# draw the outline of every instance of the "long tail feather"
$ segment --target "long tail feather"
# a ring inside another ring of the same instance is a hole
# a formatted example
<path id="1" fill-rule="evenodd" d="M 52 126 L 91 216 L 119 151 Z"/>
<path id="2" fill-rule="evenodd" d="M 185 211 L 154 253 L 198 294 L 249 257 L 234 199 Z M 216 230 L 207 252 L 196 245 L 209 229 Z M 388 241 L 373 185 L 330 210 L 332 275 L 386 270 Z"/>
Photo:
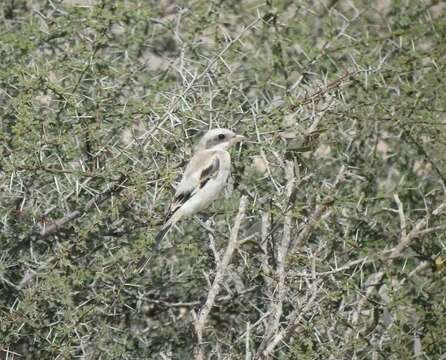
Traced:
<path id="1" fill-rule="evenodd" d="M 154 252 L 158 252 L 160 248 L 161 243 L 167 233 L 171 228 L 173 225 L 172 221 L 168 223 L 166 223 L 163 227 L 158 233 L 155 238 L 155 242 L 154 249 L 153 247 Z"/>
<path id="2" fill-rule="evenodd" d="M 156 236 L 155 239 L 155 243 L 149 256 L 144 256 L 139 260 L 137 264 L 136 271 L 139 273 L 143 271 L 144 269 L 151 261 L 159 251 L 160 249 L 161 242 L 164 238 L 168 231 L 169 231 L 173 224 L 169 223 L 171 224 L 165 224 L 163 227 Z"/>
<path id="3" fill-rule="evenodd" d="M 165 236 L 172 227 L 182 216 L 181 212 L 177 212 L 164 224 L 162 228 L 158 233 L 155 238 L 155 243 L 149 256 L 144 256 L 137 264 L 137 269 L 136 267 L 138 273 L 142 272 L 144 269 L 151 261 L 159 251 L 161 243 Z"/>

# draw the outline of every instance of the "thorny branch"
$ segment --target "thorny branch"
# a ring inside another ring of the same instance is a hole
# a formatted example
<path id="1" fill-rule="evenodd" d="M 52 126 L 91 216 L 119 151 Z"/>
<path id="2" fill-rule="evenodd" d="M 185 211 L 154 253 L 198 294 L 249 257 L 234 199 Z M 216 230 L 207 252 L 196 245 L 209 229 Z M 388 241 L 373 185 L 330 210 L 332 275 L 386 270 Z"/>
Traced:
<path id="1" fill-rule="evenodd" d="M 399 219 L 403 222 L 401 225 L 401 236 L 398 245 L 388 251 L 384 251 L 384 254 L 382 258 L 384 264 L 390 265 L 395 259 L 401 256 L 403 251 L 407 249 L 412 242 L 416 239 L 421 239 L 428 224 L 429 217 L 428 213 L 425 217 L 417 221 L 410 232 L 406 234 L 403 217 Z M 351 338 L 352 333 L 359 321 L 361 313 L 364 307 L 369 300 L 372 292 L 380 287 L 386 273 L 384 269 L 380 269 L 368 277 L 363 286 L 363 293 L 351 316 L 350 327 L 346 333 L 347 338 Z M 441 214 L 446 207 L 446 202 L 436 207 L 432 212 L 432 216 L 437 216 Z M 398 208 L 402 207 L 398 197 L 396 194 L 395 198 Z M 417 269 L 417 271 L 423 269 L 423 262 Z"/>
<path id="2" fill-rule="evenodd" d="M 240 226 L 245 216 L 247 201 L 247 196 L 242 196 L 240 200 L 239 209 L 238 213 L 235 219 L 233 228 L 231 230 L 229 241 L 224 254 L 217 266 L 215 277 L 208 292 L 207 298 L 203 306 L 195 317 L 194 322 L 194 326 L 196 338 L 196 343 L 194 349 L 195 359 L 200 360 L 205 358 L 203 346 L 203 336 L 208 317 L 220 289 L 223 284 L 223 280 L 228 266 L 237 247 Z"/>
<path id="3" fill-rule="evenodd" d="M 290 336 L 291 332 L 296 328 L 302 317 L 309 309 L 315 300 L 318 292 L 316 289 L 316 283 L 313 284 L 311 296 L 304 309 L 295 309 L 288 317 L 293 319 L 286 328 L 280 328 L 280 320 L 282 316 L 282 309 L 287 289 L 285 281 L 289 274 L 289 258 L 288 254 L 292 254 L 295 248 L 302 246 L 315 226 L 333 203 L 333 198 L 340 186 L 345 180 L 345 170 L 342 166 L 333 186 L 331 195 L 324 199 L 320 205 L 317 205 L 307 224 L 303 228 L 297 237 L 291 240 L 291 208 L 288 207 L 283 226 L 283 235 L 281 244 L 278 250 L 276 275 L 277 281 L 277 285 L 274 291 L 274 295 L 271 300 L 268 320 L 265 323 L 266 332 L 261 343 L 258 348 L 256 354 L 255 359 L 267 358 L 277 345 L 286 338 Z M 287 203 L 289 203 L 293 193 L 293 189 L 295 181 L 293 162 L 287 161 L 286 170 L 287 186 L 286 184 L 287 198 Z"/>
<path id="4" fill-rule="evenodd" d="M 282 315 L 282 310 L 283 302 L 285 299 L 287 288 L 285 283 L 287 272 L 287 268 L 286 257 L 290 242 L 292 221 L 291 214 L 291 208 L 288 206 L 285 216 L 283 230 L 282 240 L 277 252 L 277 257 L 276 262 L 277 266 L 276 271 L 277 285 L 270 300 L 270 305 L 269 316 L 265 322 L 266 333 L 262 342 L 258 349 L 262 349 L 267 345 L 269 340 L 273 337 L 280 325 L 280 319 Z M 285 169 L 287 182 L 286 189 L 287 199 L 286 203 L 288 204 L 292 195 L 295 181 L 294 168 L 294 162 L 287 160 Z"/>
<path id="5" fill-rule="evenodd" d="M 63 228 L 70 222 L 81 217 L 87 213 L 93 208 L 100 205 L 112 196 L 118 194 L 124 190 L 128 181 L 126 176 L 122 175 L 117 181 L 106 190 L 97 194 L 82 206 L 77 209 L 72 211 L 61 218 L 54 221 L 48 225 L 44 225 L 39 232 L 33 231 L 11 250 L 13 253 L 26 246 L 35 238 L 45 238 L 56 233 Z"/>
<path id="6" fill-rule="evenodd" d="M 109 1 L 34 1 L 0 2 L 0 25 L 8 34 L 1 40 L 0 95 L 0 265 L 1 358 L 107 357 L 233 359 L 329 358 L 334 359 L 441 358 L 445 342 L 441 335 L 446 323 L 442 310 L 444 300 L 445 242 L 444 111 L 443 2 L 433 1 L 403 8 L 398 2 L 386 1 L 370 6 L 364 2 L 312 2 L 303 7 L 291 1 L 230 8 L 224 2 L 120 2 L 116 7 Z M 249 194 L 249 215 L 241 221 L 229 261 L 222 242 L 226 208 L 235 200 L 229 197 L 208 209 L 210 251 L 188 245 L 188 238 L 203 238 L 203 228 L 182 221 L 183 241 L 145 273 L 129 271 L 152 237 L 154 219 L 161 215 L 199 130 L 225 126 L 250 138 L 233 158 L 234 178 L 229 183 L 229 191 Z M 342 163 L 347 171 L 328 187 L 319 185 L 336 176 Z M 108 175 L 126 173 L 116 184 Z"/>

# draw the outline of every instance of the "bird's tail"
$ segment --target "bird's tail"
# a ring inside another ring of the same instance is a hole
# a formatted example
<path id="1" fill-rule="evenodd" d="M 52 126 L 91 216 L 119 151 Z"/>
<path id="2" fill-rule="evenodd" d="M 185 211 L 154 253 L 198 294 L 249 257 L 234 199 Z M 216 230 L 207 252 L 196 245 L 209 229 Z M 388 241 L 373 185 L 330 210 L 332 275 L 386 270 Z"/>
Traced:
<path id="1" fill-rule="evenodd" d="M 155 238 L 155 243 L 149 256 L 145 256 L 138 262 L 137 267 L 137 272 L 142 272 L 159 251 L 160 249 L 161 242 L 172 227 L 183 215 L 178 211 L 172 215 L 164 224 L 161 229 L 158 233 Z"/>
<path id="2" fill-rule="evenodd" d="M 154 253 L 155 252 L 158 252 L 160 248 L 161 243 L 165 236 L 174 224 L 173 222 L 168 222 L 164 224 L 162 228 L 158 233 L 155 238 L 155 244 L 153 248 Z"/>

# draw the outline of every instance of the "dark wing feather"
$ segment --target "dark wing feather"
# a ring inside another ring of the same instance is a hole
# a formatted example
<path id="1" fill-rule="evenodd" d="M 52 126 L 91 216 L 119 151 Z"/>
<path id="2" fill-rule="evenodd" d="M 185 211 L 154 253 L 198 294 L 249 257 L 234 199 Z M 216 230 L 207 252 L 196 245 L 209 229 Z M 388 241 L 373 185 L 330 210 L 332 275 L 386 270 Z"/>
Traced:
<path id="1" fill-rule="evenodd" d="M 219 171 L 220 163 L 218 157 L 215 157 L 214 160 L 210 166 L 206 168 L 201 172 L 199 182 L 200 180 L 199 188 L 200 188 L 204 187 L 209 180 L 217 175 Z"/>
<path id="2" fill-rule="evenodd" d="M 209 180 L 217 175 L 219 170 L 220 164 L 218 157 L 214 157 L 213 161 L 208 167 L 204 168 L 201 172 L 197 177 L 198 183 L 195 187 L 191 188 L 186 191 L 184 191 L 177 193 L 170 207 L 166 216 L 166 223 L 170 219 L 173 214 L 187 201 L 199 190 L 206 185 Z"/>
<path id="3" fill-rule="evenodd" d="M 194 191 L 189 191 L 187 192 L 177 193 L 170 207 L 166 216 L 166 222 L 186 201 L 192 196 L 193 192 Z"/>
<path id="4" fill-rule="evenodd" d="M 138 262 L 137 267 L 139 272 L 143 270 L 146 265 L 150 262 L 159 251 L 161 242 L 167 233 L 173 225 L 173 223 L 168 222 L 179 208 L 187 201 L 199 190 L 205 186 L 207 182 L 218 174 L 220 166 L 219 158 L 215 156 L 211 164 L 199 173 L 199 177 L 195 177 L 198 181 L 194 187 L 188 189 L 188 190 L 177 193 L 172 204 L 169 209 L 165 219 L 164 225 L 155 238 L 155 244 L 152 253 L 149 257 L 144 257 Z"/>

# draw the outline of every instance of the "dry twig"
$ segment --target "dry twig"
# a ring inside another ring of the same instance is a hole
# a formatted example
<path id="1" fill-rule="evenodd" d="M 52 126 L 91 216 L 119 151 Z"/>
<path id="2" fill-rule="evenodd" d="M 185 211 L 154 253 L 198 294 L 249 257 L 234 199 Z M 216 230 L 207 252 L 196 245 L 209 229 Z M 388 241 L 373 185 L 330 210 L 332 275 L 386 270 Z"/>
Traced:
<path id="1" fill-rule="evenodd" d="M 241 223 L 245 215 L 247 203 L 247 197 L 243 195 L 240 201 L 238 214 L 235 219 L 233 227 L 230 234 L 229 241 L 224 254 L 217 266 L 215 277 L 209 290 L 205 303 L 196 316 L 194 316 L 194 326 L 196 338 L 196 343 L 194 349 L 195 359 L 200 360 L 205 358 L 203 346 L 203 335 L 209 314 L 214 304 L 217 295 L 223 283 L 223 280 L 228 266 L 237 247 L 238 241 L 238 236 Z"/>

